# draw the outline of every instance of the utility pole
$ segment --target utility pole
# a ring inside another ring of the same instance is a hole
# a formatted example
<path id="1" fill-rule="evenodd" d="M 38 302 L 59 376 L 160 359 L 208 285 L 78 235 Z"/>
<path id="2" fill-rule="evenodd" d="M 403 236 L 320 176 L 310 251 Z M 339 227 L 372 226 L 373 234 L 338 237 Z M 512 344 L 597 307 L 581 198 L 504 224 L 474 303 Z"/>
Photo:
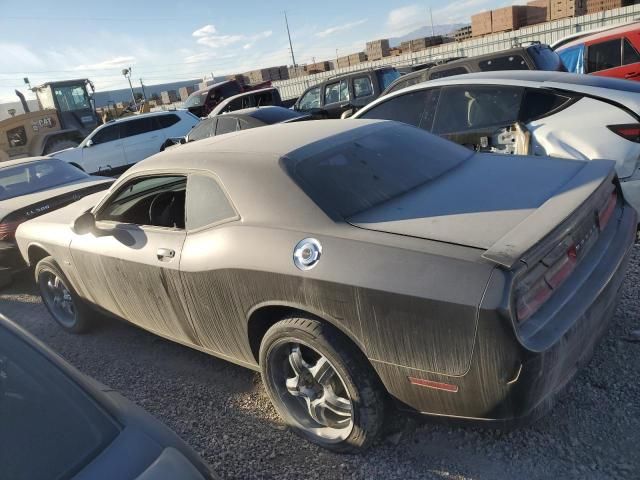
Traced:
<path id="1" fill-rule="evenodd" d="M 143 82 L 141 78 L 139 78 L 142 90 L 143 99 L 145 102 L 146 104 L 147 99 L 145 90 Z"/>
<path id="2" fill-rule="evenodd" d="M 433 22 L 432 9 L 433 8 L 429 7 L 430 20 L 431 24 L 432 37 L 435 37 L 434 23 Z"/>
<path id="3" fill-rule="evenodd" d="M 290 49 L 291 54 L 294 70 L 297 65 L 296 64 L 291 38 L 286 11 L 284 13 L 285 21 L 287 32 L 290 48 Z"/>
<path id="4" fill-rule="evenodd" d="M 131 66 L 127 69 L 123 69 L 122 71 L 123 77 L 124 75 L 127 79 L 129 83 L 133 101 L 133 103 L 137 108 L 137 104 L 134 91 L 132 86 L 131 79 L 131 72 L 132 68 Z"/>

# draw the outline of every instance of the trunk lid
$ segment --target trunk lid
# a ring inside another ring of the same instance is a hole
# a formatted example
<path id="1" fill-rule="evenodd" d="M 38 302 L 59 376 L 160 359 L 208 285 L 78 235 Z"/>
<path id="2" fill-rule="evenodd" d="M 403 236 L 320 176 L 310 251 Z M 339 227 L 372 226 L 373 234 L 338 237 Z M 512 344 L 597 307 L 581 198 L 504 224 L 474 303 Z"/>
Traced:
<path id="1" fill-rule="evenodd" d="M 510 268 L 529 250 L 569 217 L 613 172 L 616 163 L 605 160 L 586 161 L 543 157 L 513 156 L 493 154 L 475 154 L 471 159 L 406 193 L 349 218 L 349 223 L 361 228 L 468 246 L 486 250 L 483 257 Z"/>

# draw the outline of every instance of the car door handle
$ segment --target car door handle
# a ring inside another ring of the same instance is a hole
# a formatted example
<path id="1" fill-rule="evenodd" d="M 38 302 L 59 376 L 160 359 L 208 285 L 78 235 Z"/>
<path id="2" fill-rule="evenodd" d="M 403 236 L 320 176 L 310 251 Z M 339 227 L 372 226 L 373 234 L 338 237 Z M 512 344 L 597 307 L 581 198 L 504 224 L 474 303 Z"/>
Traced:
<path id="1" fill-rule="evenodd" d="M 640 74 L 640 73 L 636 72 L 630 72 L 626 74 L 625 73 L 624 78 L 631 78 L 638 77 Z"/>
<path id="2" fill-rule="evenodd" d="M 175 256 L 175 250 L 166 248 L 159 248 L 157 251 L 157 257 L 160 261 L 173 259 Z"/>

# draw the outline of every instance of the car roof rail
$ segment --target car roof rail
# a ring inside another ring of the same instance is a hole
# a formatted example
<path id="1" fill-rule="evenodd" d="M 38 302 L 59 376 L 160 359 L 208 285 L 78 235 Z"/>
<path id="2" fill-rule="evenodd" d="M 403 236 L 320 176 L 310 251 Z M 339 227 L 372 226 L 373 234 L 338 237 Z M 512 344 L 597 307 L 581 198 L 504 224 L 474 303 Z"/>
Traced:
<path id="1" fill-rule="evenodd" d="M 384 66 L 372 67 L 368 67 L 361 69 L 332 75 L 324 78 L 323 80 L 328 80 L 349 75 L 358 73 L 371 72 L 382 69 L 387 68 L 397 68 L 392 65 L 382 65 Z"/>

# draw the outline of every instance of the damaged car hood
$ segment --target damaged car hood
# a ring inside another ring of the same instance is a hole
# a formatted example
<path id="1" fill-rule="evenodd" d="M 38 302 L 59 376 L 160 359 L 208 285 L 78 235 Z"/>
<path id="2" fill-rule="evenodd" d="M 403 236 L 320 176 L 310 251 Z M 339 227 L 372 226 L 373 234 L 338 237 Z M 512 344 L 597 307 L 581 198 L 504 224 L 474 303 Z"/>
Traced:
<path id="1" fill-rule="evenodd" d="M 604 180 L 613 170 L 615 163 L 610 161 L 595 161 L 569 160 L 545 157 L 512 156 L 478 153 L 452 170 L 398 197 L 349 218 L 347 222 L 362 228 L 462 245 L 488 250 L 499 244 L 501 239 L 511 236 L 525 228 L 532 229 L 527 240 L 520 239 L 520 244 L 504 246 L 513 249 L 513 255 L 523 253 L 521 250 L 548 233 L 571 214 Z M 545 215 L 536 214 L 534 222 L 529 221 L 540 209 Z"/>

